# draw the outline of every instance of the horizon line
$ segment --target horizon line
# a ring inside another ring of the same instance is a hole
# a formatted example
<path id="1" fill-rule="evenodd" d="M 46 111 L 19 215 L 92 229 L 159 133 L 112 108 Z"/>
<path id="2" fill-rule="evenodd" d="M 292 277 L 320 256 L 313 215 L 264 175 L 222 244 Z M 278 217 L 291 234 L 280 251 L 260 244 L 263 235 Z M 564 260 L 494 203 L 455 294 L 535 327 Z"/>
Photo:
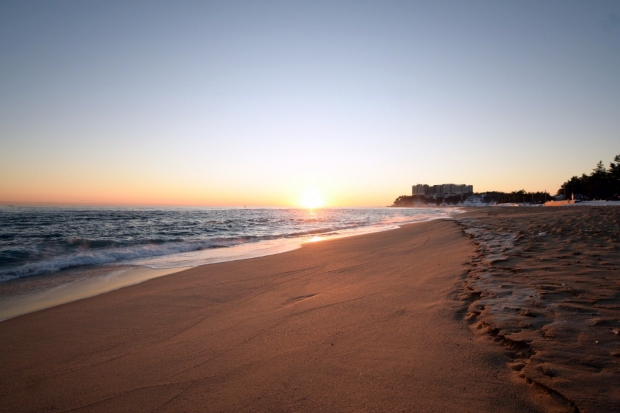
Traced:
<path id="1" fill-rule="evenodd" d="M 330 206 L 328 205 L 316 208 L 309 208 L 291 205 L 219 205 L 195 204 L 142 203 L 99 203 L 77 202 L 7 202 L 0 201 L 0 207 L 128 207 L 126 208 L 135 207 L 149 208 L 164 207 L 191 208 L 224 208 L 247 209 L 265 208 L 280 209 L 304 209 L 308 210 L 317 209 L 344 208 L 381 208 L 390 206 L 388 205 L 350 205 Z"/>

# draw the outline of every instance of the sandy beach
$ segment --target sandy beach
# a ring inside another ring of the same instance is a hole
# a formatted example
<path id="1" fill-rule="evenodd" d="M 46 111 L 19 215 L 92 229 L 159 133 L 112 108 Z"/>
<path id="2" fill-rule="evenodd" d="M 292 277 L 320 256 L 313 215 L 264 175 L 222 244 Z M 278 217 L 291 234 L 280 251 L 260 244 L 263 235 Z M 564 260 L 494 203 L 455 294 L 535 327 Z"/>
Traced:
<path id="1" fill-rule="evenodd" d="M 555 208 L 486 208 L 459 216 L 457 221 L 477 246 L 477 253 L 470 263 L 461 298 L 471 302 L 466 318 L 474 330 L 486 334 L 505 347 L 513 360 L 510 366 L 518 376 L 535 386 L 550 392 L 555 399 L 568 401 L 576 412 L 620 412 L 620 249 L 620 207 L 560 207 Z"/>
<path id="2" fill-rule="evenodd" d="M 601 356 L 610 362 L 580 376 L 602 378 L 582 391 L 569 385 L 564 368 L 545 359 L 565 338 L 554 339 L 540 320 L 552 313 L 518 304 L 516 327 L 498 326 L 503 317 L 487 302 L 498 297 L 495 284 L 481 282 L 492 267 L 504 262 L 509 274 L 556 277 L 546 261 L 533 263 L 543 245 L 539 239 L 523 237 L 523 230 L 509 225 L 550 225 L 547 209 L 485 209 L 459 216 L 458 221 L 440 220 L 410 225 L 391 231 L 304 245 L 301 249 L 277 255 L 199 267 L 93 297 L 0 322 L 0 401 L 0 412 L 88 412 L 199 412 L 292 412 L 478 412 L 613 411 L 618 389 L 618 340 L 613 328 L 618 322 L 618 253 L 611 234 L 586 235 L 598 252 L 596 257 L 575 240 L 567 245 L 563 231 L 548 230 L 543 242 L 581 251 L 581 264 L 597 261 L 597 286 L 580 285 L 582 297 L 599 311 L 592 324 Z M 516 270 L 519 263 L 490 254 L 504 235 L 511 242 L 497 247 L 504 254 L 521 254 L 530 267 Z M 601 213 L 617 224 L 610 208 L 579 212 L 592 215 L 591 226 L 601 222 Z M 537 334 L 548 331 L 543 345 L 530 336 L 517 339 L 514 334 Z M 511 295 L 519 296 L 522 287 L 517 276 Z M 545 230 L 533 227 L 528 231 L 537 237 Z M 550 291 L 543 292 L 549 300 L 558 300 Z M 592 237 L 612 237 L 604 243 Z M 590 297 L 588 291 L 609 296 Z M 518 317 L 531 320 L 528 328 Z M 550 308 L 548 302 L 540 302 L 540 308 Z M 555 374 L 539 375 L 554 368 Z M 483 238 L 495 246 L 486 248 Z M 604 381 L 604 388 L 592 390 Z M 528 215 L 527 220 L 513 211 Z M 505 345 L 512 336 L 513 346 Z"/>

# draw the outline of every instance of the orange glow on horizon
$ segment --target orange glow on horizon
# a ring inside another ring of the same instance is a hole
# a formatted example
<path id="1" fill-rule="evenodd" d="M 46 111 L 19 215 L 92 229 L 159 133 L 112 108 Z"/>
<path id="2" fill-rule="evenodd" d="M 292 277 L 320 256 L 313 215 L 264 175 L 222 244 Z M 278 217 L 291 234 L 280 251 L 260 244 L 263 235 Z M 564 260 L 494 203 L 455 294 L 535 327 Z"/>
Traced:
<path id="1" fill-rule="evenodd" d="M 371 194 L 359 193 L 343 194 L 339 197 L 329 196 L 329 202 L 321 195 L 306 197 L 305 193 L 293 195 L 284 188 L 263 193 L 252 192 L 251 190 L 236 192 L 221 190 L 196 191 L 189 188 L 149 188 L 145 186 L 129 188 L 111 188 L 101 185 L 95 190 L 88 188 L 77 188 L 73 191 L 57 186 L 50 190 L 39 188 L 28 191 L 0 191 L 0 205 L 65 206 L 106 206 L 185 207 L 245 207 L 250 208 L 261 207 L 317 209 L 327 207 L 356 207 L 389 205 L 396 197 L 390 192 Z"/>

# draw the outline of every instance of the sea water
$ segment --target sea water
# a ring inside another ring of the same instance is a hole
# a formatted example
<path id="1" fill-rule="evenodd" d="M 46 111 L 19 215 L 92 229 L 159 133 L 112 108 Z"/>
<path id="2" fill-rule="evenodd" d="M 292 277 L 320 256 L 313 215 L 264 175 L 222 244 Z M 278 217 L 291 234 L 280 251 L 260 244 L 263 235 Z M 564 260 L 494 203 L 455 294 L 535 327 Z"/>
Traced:
<path id="1" fill-rule="evenodd" d="M 448 217 L 460 210 L 445 208 L 326 208 L 314 210 L 274 208 L 147 208 L 0 207 L 0 319 L 7 314 L 22 313 L 26 310 L 14 311 L 14 307 L 27 300 L 35 307 L 44 308 L 60 302 L 65 302 L 117 288 L 182 269 L 207 264 L 263 256 L 292 250 L 307 242 L 393 229 L 403 224 Z M 55 296 L 43 305 L 44 297 Z"/>

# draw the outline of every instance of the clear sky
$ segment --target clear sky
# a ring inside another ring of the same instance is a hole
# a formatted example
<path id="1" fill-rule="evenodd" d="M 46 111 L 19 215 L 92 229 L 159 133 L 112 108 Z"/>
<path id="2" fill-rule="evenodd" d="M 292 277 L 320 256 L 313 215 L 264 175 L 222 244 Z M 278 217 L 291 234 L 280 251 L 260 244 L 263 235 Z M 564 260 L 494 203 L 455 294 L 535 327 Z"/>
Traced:
<path id="1" fill-rule="evenodd" d="M 0 202 L 262 206 L 297 205 L 308 189 L 318 192 L 330 206 L 388 205 L 399 195 L 411 193 L 411 184 L 467 183 L 476 191 L 547 190 L 554 193 L 565 179 L 591 171 L 600 159 L 607 165 L 620 151 L 620 2 L 614 1 L 179 1 L 0 1 Z"/>

